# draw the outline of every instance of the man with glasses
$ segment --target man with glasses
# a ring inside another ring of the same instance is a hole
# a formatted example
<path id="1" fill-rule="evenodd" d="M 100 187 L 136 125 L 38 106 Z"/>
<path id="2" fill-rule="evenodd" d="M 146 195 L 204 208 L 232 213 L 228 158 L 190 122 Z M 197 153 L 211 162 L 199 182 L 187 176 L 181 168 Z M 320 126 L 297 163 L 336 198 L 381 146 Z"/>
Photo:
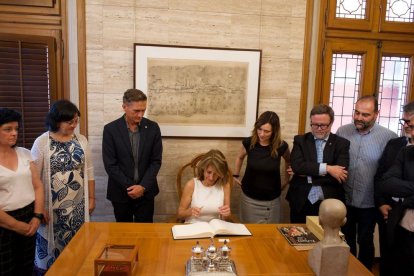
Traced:
<path id="1" fill-rule="evenodd" d="M 292 223 L 305 223 L 307 215 L 318 215 L 319 205 L 323 199 L 332 198 L 338 199 L 344 201 L 344 193 L 343 184 L 347 178 L 348 173 L 347 168 L 349 164 L 349 149 L 350 145 L 349 141 L 336 135 L 331 133 L 331 129 L 334 119 L 334 112 L 331 107 L 321 104 L 314 107 L 310 113 L 311 131 L 303 135 L 298 135 L 294 137 L 294 143 L 291 155 L 291 166 L 293 175 L 286 198 L 290 204 L 290 219 Z"/>
<path id="2" fill-rule="evenodd" d="M 395 162 L 397 155 L 402 148 L 413 144 L 411 133 L 412 131 L 409 126 L 410 122 L 410 117 L 414 115 L 414 102 L 410 102 L 403 106 L 403 113 L 400 122 L 402 129 L 403 136 L 389 140 L 379 161 L 377 171 L 375 177 L 375 204 L 379 209 L 377 213 L 377 220 L 379 233 L 380 249 L 380 274 L 381 276 L 394 274 L 391 269 L 390 248 L 388 244 L 387 231 L 387 221 L 389 216 L 389 212 L 399 199 L 383 195 L 379 192 L 378 185 L 381 178 Z"/>
<path id="3" fill-rule="evenodd" d="M 402 147 L 396 158 L 393 165 L 384 175 L 378 185 L 379 193 L 386 198 L 390 197 L 395 198 L 399 198 L 399 202 L 395 204 L 389 212 L 388 219 L 387 236 L 393 238 L 393 243 L 389 245 L 390 250 L 388 275 L 413 275 L 414 269 L 414 177 L 414 145 Z M 408 123 L 404 121 L 405 129 L 411 132 L 411 137 L 414 137 L 414 115 L 411 115 Z"/>
<path id="4" fill-rule="evenodd" d="M 377 99 L 373 96 L 362 96 L 356 103 L 353 118 L 353 123 L 342 126 L 338 129 L 336 134 L 347 139 L 351 142 L 350 149 L 350 161 L 348 178 L 344 186 L 345 190 L 345 197 L 347 209 L 347 222 L 342 230 L 351 249 L 351 253 L 356 256 L 357 250 L 356 242 L 358 241 L 359 247 L 358 259 L 371 271 L 374 258 L 374 248 L 373 237 L 376 220 L 376 210 L 374 202 L 374 176 L 376 172 L 379 160 L 388 141 L 398 136 L 395 133 L 384 127 L 375 123 L 379 113 Z"/>

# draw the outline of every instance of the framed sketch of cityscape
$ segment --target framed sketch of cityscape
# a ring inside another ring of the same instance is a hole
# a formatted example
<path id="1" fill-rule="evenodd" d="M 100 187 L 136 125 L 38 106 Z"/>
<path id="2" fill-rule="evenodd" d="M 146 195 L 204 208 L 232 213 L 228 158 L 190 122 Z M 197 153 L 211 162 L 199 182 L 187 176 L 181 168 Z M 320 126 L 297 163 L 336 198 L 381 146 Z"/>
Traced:
<path id="1" fill-rule="evenodd" d="M 148 97 L 146 117 L 158 122 L 163 136 L 172 137 L 245 137 L 249 136 L 257 115 L 258 96 L 260 80 L 261 50 L 220 48 L 208 48 L 181 46 L 172 46 L 148 44 L 134 44 L 134 87 L 143 91 Z"/>

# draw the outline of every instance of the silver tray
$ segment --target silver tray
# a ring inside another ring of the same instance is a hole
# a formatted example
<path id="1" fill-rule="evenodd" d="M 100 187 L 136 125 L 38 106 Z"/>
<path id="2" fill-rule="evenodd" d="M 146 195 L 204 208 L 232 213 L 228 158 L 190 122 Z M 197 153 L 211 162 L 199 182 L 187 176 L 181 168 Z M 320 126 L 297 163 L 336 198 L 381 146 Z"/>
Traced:
<path id="1" fill-rule="evenodd" d="M 237 274 L 235 265 L 233 261 L 231 260 L 227 261 L 225 264 L 221 263 L 221 264 L 216 266 L 216 270 L 214 271 L 208 271 L 208 269 L 207 260 L 203 260 L 202 262 L 195 262 L 194 263 L 192 259 L 189 259 L 186 264 L 186 275 L 189 276 L 236 276 Z"/>

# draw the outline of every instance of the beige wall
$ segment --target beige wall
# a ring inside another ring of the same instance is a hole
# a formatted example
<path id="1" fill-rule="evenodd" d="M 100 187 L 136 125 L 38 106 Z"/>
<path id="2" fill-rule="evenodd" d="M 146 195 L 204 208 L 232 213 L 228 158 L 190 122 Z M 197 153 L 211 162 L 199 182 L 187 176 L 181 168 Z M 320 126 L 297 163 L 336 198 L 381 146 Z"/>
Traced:
<path id="1" fill-rule="evenodd" d="M 281 119 L 282 133 L 285 140 L 291 144 L 293 136 L 297 133 L 302 70 L 306 0 L 213 0 L 209 1 L 181 0 L 86 0 L 87 51 L 87 82 L 89 139 L 93 152 L 97 190 L 97 208 L 92 219 L 97 221 L 113 220 L 111 204 L 105 199 L 107 177 L 102 164 L 101 149 L 102 131 L 104 125 L 122 115 L 121 100 L 124 91 L 133 86 L 133 43 L 145 43 L 175 45 L 262 49 L 262 68 L 260 86 L 259 111 L 272 110 L 278 113 Z M 233 167 L 236 154 L 241 144 L 239 139 L 182 139 L 164 138 L 163 164 L 158 177 L 161 192 L 156 199 L 155 221 L 162 221 L 174 214 L 178 205 L 175 184 L 175 177 L 180 165 L 188 161 L 196 154 L 214 147 L 222 150 Z M 237 212 L 239 187 L 234 187 L 233 212 Z M 286 203 L 284 203 L 284 220 L 286 221 Z"/>

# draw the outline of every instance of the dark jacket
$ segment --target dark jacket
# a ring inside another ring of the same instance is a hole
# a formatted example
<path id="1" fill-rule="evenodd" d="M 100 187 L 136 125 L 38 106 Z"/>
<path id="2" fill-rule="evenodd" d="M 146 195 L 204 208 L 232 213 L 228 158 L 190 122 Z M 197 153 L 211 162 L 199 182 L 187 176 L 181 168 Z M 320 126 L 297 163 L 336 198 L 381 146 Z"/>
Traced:
<path id="1" fill-rule="evenodd" d="M 317 154 L 314 135 L 310 132 L 303 135 L 298 135 L 294 137 L 294 143 L 291 155 L 291 165 L 294 175 L 290 182 L 290 186 L 286 198 L 289 202 L 291 207 L 300 212 L 306 202 L 310 190 L 313 185 L 317 185 L 322 187 L 324 198 L 335 198 L 344 201 L 344 190 L 343 185 L 334 178 L 328 174 L 321 176 L 319 174 L 319 165 L 317 161 Z M 323 162 L 329 165 L 338 165 L 348 168 L 349 164 L 349 152 L 350 142 L 346 139 L 331 133 L 325 145 L 323 155 Z M 307 176 L 312 176 L 312 184 L 308 184 Z"/>
<path id="2" fill-rule="evenodd" d="M 378 185 L 380 195 L 384 197 L 393 197 L 404 198 L 403 202 L 396 203 L 390 212 L 388 217 L 387 228 L 388 239 L 391 245 L 392 244 L 394 236 L 393 237 L 395 227 L 401 220 L 407 208 L 414 209 L 414 146 L 409 146 L 401 149 L 393 165 L 383 176 Z"/>
<path id="3" fill-rule="evenodd" d="M 407 145 L 407 139 L 404 135 L 403 137 L 399 137 L 394 139 L 389 140 L 386 146 L 378 163 L 378 166 L 376 174 L 374 178 L 374 191 L 375 203 L 377 207 L 387 204 L 392 206 L 396 202 L 391 199 L 391 197 L 387 197 L 381 194 L 378 187 L 380 181 L 382 177 L 392 166 L 395 162 L 397 156 L 400 150 Z"/>
<path id="4" fill-rule="evenodd" d="M 114 202 L 127 202 L 131 199 L 127 194 L 127 188 L 135 184 L 142 185 L 145 189 L 144 197 L 154 197 L 159 193 L 159 189 L 157 181 L 157 175 L 161 166 L 162 154 L 162 145 L 160 128 L 157 123 L 143 117 L 139 126 L 140 140 L 138 150 L 138 168 L 139 178 L 138 183 L 134 183 L 134 162 L 131 144 L 125 119 L 122 117 L 104 126 L 103 135 L 102 152 L 105 169 L 108 175 L 107 199 Z"/>

